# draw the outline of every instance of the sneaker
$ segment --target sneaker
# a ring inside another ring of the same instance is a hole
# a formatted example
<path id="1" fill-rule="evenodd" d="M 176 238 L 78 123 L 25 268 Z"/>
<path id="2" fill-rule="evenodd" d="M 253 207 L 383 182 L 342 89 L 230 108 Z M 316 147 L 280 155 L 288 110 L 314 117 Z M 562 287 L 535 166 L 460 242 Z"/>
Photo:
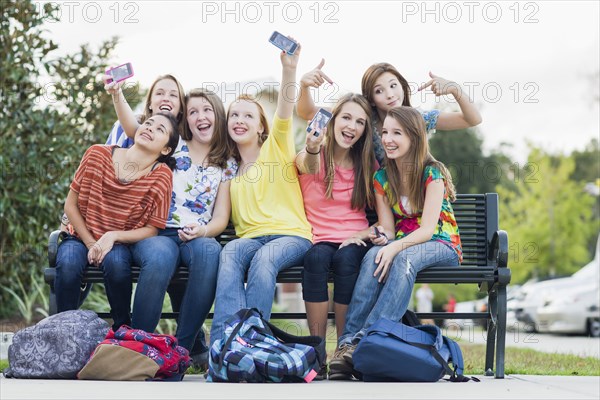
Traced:
<path id="1" fill-rule="evenodd" d="M 321 381 L 326 379 L 327 377 L 327 365 L 328 364 L 324 363 L 317 374 L 314 379 L 316 381 Z"/>
<path id="2" fill-rule="evenodd" d="M 193 367 L 198 369 L 201 371 L 207 371 L 208 369 L 208 365 L 209 351 L 207 347 L 206 350 L 199 353 L 191 354 L 190 355 L 190 359 L 191 357 Z"/>
<path id="3" fill-rule="evenodd" d="M 356 345 L 348 345 L 346 350 L 342 355 L 343 359 L 353 368 L 353 354 L 356 348 Z"/>
<path id="4" fill-rule="evenodd" d="M 329 366 L 330 371 L 329 375 L 329 379 L 334 380 L 348 380 L 342 375 L 350 375 L 351 379 L 352 365 L 347 362 L 344 358 L 344 354 L 348 351 L 351 345 L 344 344 L 339 347 L 335 352 Z"/>

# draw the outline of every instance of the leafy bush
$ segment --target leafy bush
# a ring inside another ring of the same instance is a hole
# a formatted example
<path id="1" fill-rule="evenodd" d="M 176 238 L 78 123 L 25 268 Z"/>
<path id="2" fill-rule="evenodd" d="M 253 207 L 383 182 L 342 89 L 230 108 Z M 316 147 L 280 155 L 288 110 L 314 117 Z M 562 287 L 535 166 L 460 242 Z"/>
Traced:
<path id="1" fill-rule="evenodd" d="M 43 23 L 57 16 L 57 3 L 45 3 L 43 12 L 29 0 L 12 0 L 0 2 L 0 68 L 2 75 L 0 86 L 0 133 L 0 163 L 1 167 L 0 186 L 2 193 L 0 200 L 0 254 L 1 260 L 0 285 L 19 293 L 19 281 L 25 288 L 32 287 L 31 272 L 35 271 L 40 277 L 45 263 L 47 234 L 58 227 L 63 206 L 72 177 L 86 148 L 104 140 L 115 118 L 111 99 L 97 79 L 104 69 L 117 42 L 115 37 L 101 44 L 97 52 L 83 44 L 77 53 L 60 57 L 56 55 L 57 45 L 45 36 Z M 17 310 L 15 301 L 8 291 L 0 291 L 0 316 L 12 315 Z"/>

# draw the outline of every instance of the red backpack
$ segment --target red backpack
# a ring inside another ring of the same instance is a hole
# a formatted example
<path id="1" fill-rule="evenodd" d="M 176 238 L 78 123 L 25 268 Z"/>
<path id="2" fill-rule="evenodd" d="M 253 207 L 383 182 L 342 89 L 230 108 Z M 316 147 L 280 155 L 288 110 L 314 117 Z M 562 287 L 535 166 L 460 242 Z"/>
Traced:
<path id="1" fill-rule="evenodd" d="M 152 372 L 156 371 L 153 376 L 146 376 L 157 380 L 181 380 L 191 362 L 187 349 L 177 345 L 177 339 L 170 335 L 148 333 L 139 329 L 133 329 L 124 325 L 115 332 L 111 329 L 104 340 L 99 344 L 94 353 L 86 365 L 87 371 L 94 371 L 92 377 L 88 374 L 82 377 L 80 372 L 80 379 L 131 380 L 118 375 L 119 368 L 115 363 L 114 352 L 103 352 L 107 347 L 118 346 L 132 351 L 121 350 L 118 356 L 118 364 L 125 366 L 128 362 L 122 358 L 128 358 L 133 362 L 129 365 L 140 365 L 135 361 L 136 357 L 144 356 L 155 362 L 159 368 L 150 369 Z M 106 371 L 105 364 L 110 364 L 111 375 L 105 375 L 101 372 L 99 377 L 97 371 Z M 131 376 L 132 371 L 128 366 L 126 370 L 127 376 Z M 144 375 L 141 370 L 137 377 Z"/>

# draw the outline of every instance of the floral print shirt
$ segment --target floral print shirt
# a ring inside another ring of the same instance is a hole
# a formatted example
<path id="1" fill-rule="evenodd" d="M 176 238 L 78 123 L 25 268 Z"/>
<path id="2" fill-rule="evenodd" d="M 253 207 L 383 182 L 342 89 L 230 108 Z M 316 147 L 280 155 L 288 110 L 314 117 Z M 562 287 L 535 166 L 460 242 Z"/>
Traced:
<path id="1" fill-rule="evenodd" d="M 220 183 L 231 179 L 236 175 L 238 166 L 233 157 L 227 161 L 227 166 L 223 169 L 213 165 L 206 167 L 194 164 L 193 165 L 186 142 L 180 138 L 177 148 L 173 155 L 176 161 L 176 167 L 173 173 L 173 190 L 171 198 L 167 228 L 181 228 L 193 222 L 205 225 L 211 220 L 215 201 Z"/>
<path id="2" fill-rule="evenodd" d="M 374 112 L 372 120 L 372 129 L 374 149 L 376 158 L 380 166 L 385 165 L 385 151 L 381 139 L 381 133 L 377 129 L 377 124 L 379 120 L 377 113 L 378 112 Z M 436 131 L 437 122 L 440 111 L 438 110 L 432 110 L 426 111 L 418 109 L 425 121 L 426 129 L 428 133 L 432 133 Z"/>
<path id="3" fill-rule="evenodd" d="M 453 210 L 447 195 L 445 193 L 436 229 L 431 240 L 443 242 L 452 247 L 456 252 L 459 258 L 459 262 L 462 262 L 462 250 L 458 227 L 456 221 Z M 392 210 L 395 224 L 396 240 L 400 239 L 408 235 L 420 227 L 421 219 L 421 211 L 415 213 L 411 210 L 407 211 L 407 206 L 400 201 L 392 206 Z M 385 168 L 377 171 L 374 175 L 374 188 L 376 193 L 382 195 L 390 197 L 390 191 L 388 179 Z M 445 179 L 440 170 L 432 166 L 425 166 L 423 178 L 425 185 L 425 189 L 432 180 Z"/>

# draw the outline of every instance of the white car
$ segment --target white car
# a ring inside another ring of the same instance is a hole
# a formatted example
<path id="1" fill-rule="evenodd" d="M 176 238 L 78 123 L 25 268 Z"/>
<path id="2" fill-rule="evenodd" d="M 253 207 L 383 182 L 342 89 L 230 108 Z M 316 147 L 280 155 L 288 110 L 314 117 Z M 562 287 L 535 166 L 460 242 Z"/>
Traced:
<path id="1" fill-rule="evenodd" d="M 537 330 L 541 332 L 586 334 L 593 337 L 600 337 L 600 287 L 598 281 L 589 281 L 575 284 L 571 287 L 559 290 L 549 293 L 545 296 L 544 304 L 537 311 Z"/>
<path id="2" fill-rule="evenodd" d="M 571 302 L 572 303 L 583 301 L 583 296 L 570 296 L 570 293 L 579 292 L 583 295 L 584 291 L 589 296 L 588 307 L 590 309 L 588 317 L 593 330 L 596 323 L 593 305 L 598 306 L 598 292 L 594 295 L 593 284 L 597 289 L 600 278 L 600 237 L 599 235 L 594 260 L 569 277 L 524 284 L 519 293 L 509 305 L 509 311 L 513 311 L 518 321 L 524 324 L 528 330 L 538 331 L 540 323 L 538 312 L 551 303 L 558 304 Z M 552 329 L 547 326 L 549 319 L 546 315 L 543 330 Z M 584 330 L 578 330 L 572 332 L 584 332 Z"/>

